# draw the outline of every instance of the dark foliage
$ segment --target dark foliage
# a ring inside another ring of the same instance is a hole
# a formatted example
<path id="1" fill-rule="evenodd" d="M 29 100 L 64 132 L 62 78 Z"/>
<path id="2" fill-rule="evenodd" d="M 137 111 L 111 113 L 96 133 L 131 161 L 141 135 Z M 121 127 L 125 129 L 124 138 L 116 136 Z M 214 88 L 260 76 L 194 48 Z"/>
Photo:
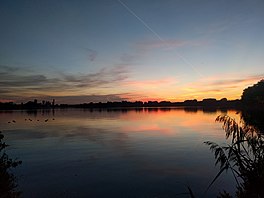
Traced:
<path id="1" fill-rule="evenodd" d="M 255 84 L 252 86 L 245 89 L 244 89 L 243 93 L 241 97 L 241 99 L 244 104 L 253 105 L 264 105 L 264 79 Z"/>
<path id="2" fill-rule="evenodd" d="M 264 109 L 244 109 L 241 116 L 246 125 L 250 125 L 255 127 L 259 130 L 258 131 L 263 133 L 264 131 Z"/>
<path id="3" fill-rule="evenodd" d="M 220 165 L 220 170 L 209 186 L 208 189 L 224 171 L 231 171 L 236 181 L 237 187 L 236 197 L 242 198 L 247 197 L 264 197 L 264 190 L 263 186 L 264 182 L 264 136 L 258 129 L 243 122 L 239 125 L 235 120 L 226 115 L 224 116 L 218 116 L 216 120 L 218 122 L 223 122 L 223 128 L 226 133 L 226 139 L 230 139 L 232 143 L 221 146 L 213 142 L 208 141 L 204 143 L 207 144 L 214 153 L 216 161 L 215 160 L 215 165 Z M 231 197 L 227 192 L 220 194 L 220 197 Z"/>
<path id="4" fill-rule="evenodd" d="M 6 198 L 10 198 L 19 197 L 21 193 L 17 191 L 16 190 L 17 185 L 15 181 L 16 179 L 14 175 L 10 172 L 10 169 L 16 167 L 23 162 L 15 160 L 9 158 L 5 151 L 5 148 L 9 146 L 4 142 L 3 141 L 4 136 L 0 130 L 0 197 Z"/>

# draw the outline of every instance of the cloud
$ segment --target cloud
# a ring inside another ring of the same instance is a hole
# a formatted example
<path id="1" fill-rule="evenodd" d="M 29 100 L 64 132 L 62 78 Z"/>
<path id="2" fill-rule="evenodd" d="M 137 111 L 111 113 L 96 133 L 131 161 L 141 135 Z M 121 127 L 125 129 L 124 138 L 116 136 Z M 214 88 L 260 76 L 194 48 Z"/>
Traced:
<path id="1" fill-rule="evenodd" d="M 162 79 L 152 80 L 141 80 L 127 81 L 123 84 L 126 86 L 130 86 L 136 88 L 134 87 L 141 88 L 150 88 L 161 87 L 166 86 L 166 87 L 174 84 L 178 82 L 173 78 L 160 78 Z"/>
<path id="2" fill-rule="evenodd" d="M 12 67 L 4 65 L 0 65 L 0 72 L 1 74 L 11 72 L 13 72 L 19 69 L 18 67 Z"/>
<path id="3" fill-rule="evenodd" d="M 160 93 L 152 93 L 145 91 L 140 90 L 142 91 L 137 90 L 139 91 L 132 91 L 128 93 L 123 93 L 121 94 L 122 98 L 126 99 L 124 100 L 133 101 L 141 101 L 145 102 L 150 101 L 164 101 L 169 99 L 165 97 L 162 97 L 158 94 Z"/>
<path id="4" fill-rule="evenodd" d="M 82 95 L 89 95 L 88 99 L 93 99 L 98 101 L 96 96 L 103 100 L 122 100 L 118 95 L 102 95 L 101 92 L 108 93 L 104 90 L 112 89 L 113 87 L 117 87 L 128 78 L 129 71 L 125 65 L 119 65 L 111 68 L 105 68 L 101 69 L 97 72 L 85 74 L 61 74 L 54 78 L 50 78 L 43 74 L 36 74 L 19 72 L 15 69 L 11 67 L 0 67 L 0 72 L 1 76 L 0 83 L 1 100 L 8 99 L 21 100 L 21 98 L 28 98 L 28 96 L 37 96 L 35 97 L 48 96 L 46 95 L 52 96 L 71 95 L 68 98 L 75 101 L 85 97 Z M 70 97 L 78 95 L 77 98 L 70 98 Z"/>
<path id="5" fill-rule="evenodd" d="M 98 52 L 92 49 L 88 48 L 84 48 L 88 53 L 88 58 L 90 61 L 94 61 L 96 58 L 98 54 Z"/>
<path id="6" fill-rule="evenodd" d="M 6 73 L 15 72 L 26 73 L 34 71 L 29 66 L 21 68 L 21 67 L 5 65 L 0 64 L 0 73 Z"/>
<path id="7" fill-rule="evenodd" d="M 260 80 L 264 78 L 264 74 L 257 74 L 255 75 L 250 75 L 242 77 L 232 76 L 217 76 L 206 78 L 203 79 L 197 82 L 193 82 L 188 84 L 182 88 L 183 92 L 185 92 L 182 96 L 182 97 L 189 98 L 196 97 L 197 99 L 201 99 L 207 97 L 215 97 L 219 98 L 223 97 L 227 97 L 230 99 L 239 99 L 244 89 L 254 84 Z"/>
<path id="8" fill-rule="evenodd" d="M 263 79 L 264 78 L 264 74 L 257 74 L 255 75 L 250 75 L 242 77 L 238 77 L 234 76 L 235 77 L 226 76 L 228 77 L 220 76 L 219 76 L 207 78 L 202 79 L 200 82 L 196 82 L 189 85 L 207 87 L 216 87 L 229 88 L 233 88 L 240 87 L 241 84 L 250 84 L 255 83 L 261 79 Z"/>
<path id="9" fill-rule="evenodd" d="M 50 82 L 55 81 L 52 79 L 47 79 L 47 77 L 43 75 L 30 75 L 26 76 L 16 75 L 5 74 L 7 75 L 2 75 L 0 81 L 0 87 L 19 87 L 32 86 L 36 86 L 44 84 Z"/>
<path id="10" fill-rule="evenodd" d="M 1 76 L 0 81 L 0 89 L 1 93 L 12 93 L 15 89 L 15 91 L 22 90 L 30 88 L 39 88 L 46 85 L 51 84 L 55 84 L 60 80 L 58 79 L 48 79 L 45 75 L 39 74 L 29 74 L 27 70 L 25 71 L 21 68 L 6 66 L 0 66 L 0 72 Z"/>
<path id="11" fill-rule="evenodd" d="M 73 74 L 67 75 L 63 75 L 62 81 L 66 84 L 71 84 L 69 85 L 76 87 L 74 88 L 93 87 L 106 87 L 113 86 L 113 84 L 121 82 L 127 79 L 128 77 L 128 73 L 129 73 L 125 66 L 120 65 L 122 66 L 117 66 L 113 68 L 109 69 L 108 68 L 104 68 L 95 73 L 80 75 Z"/>
<path id="12" fill-rule="evenodd" d="M 122 101 L 128 99 L 121 97 L 124 95 L 120 94 L 103 94 L 101 95 L 85 95 L 69 96 L 43 96 L 39 98 L 42 99 L 49 99 L 52 97 L 52 99 L 55 99 L 57 103 L 64 104 L 62 103 L 71 104 L 88 103 L 91 102 L 99 102 L 116 101 Z"/>
<path id="13" fill-rule="evenodd" d="M 259 80 L 264 78 L 264 74 L 256 74 L 258 75 L 253 75 L 237 78 L 237 77 L 230 79 L 213 80 L 213 81 L 209 83 L 209 85 L 214 86 L 223 86 L 232 88 L 233 87 L 236 85 L 240 84 L 241 83 L 252 83 L 252 81 L 257 82 L 255 81 L 259 81 Z M 232 85 L 234 86 L 229 86 Z"/>
<path id="14" fill-rule="evenodd" d="M 135 59 L 136 61 L 136 56 L 135 55 L 131 55 L 126 53 L 123 53 L 120 58 L 121 61 L 126 63 L 130 63 L 134 61 Z"/>

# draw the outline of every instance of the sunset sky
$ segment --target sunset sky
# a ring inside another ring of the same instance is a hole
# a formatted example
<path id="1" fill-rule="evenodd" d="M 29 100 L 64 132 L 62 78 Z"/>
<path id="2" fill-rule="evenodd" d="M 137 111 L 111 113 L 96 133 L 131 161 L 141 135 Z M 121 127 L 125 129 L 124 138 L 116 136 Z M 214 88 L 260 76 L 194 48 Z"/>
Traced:
<path id="1" fill-rule="evenodd" d="M 219 99 L 225 97 L 229 99 L 239 99 L 244 88 L 257 82 L 264 77 L 264 0 L 229 0 L 223 1 L 211 0 L 75 0 L 0 0 L 0 101 L 10 101 L 21 102 L 36 98 L 49 100 L 55 98 L 58 103 L 72 103 L 116 101 L 126 100 L 133 101 L 161 100 L 180 101 L 188 99 L 201 99 L 211 97 Z"/>

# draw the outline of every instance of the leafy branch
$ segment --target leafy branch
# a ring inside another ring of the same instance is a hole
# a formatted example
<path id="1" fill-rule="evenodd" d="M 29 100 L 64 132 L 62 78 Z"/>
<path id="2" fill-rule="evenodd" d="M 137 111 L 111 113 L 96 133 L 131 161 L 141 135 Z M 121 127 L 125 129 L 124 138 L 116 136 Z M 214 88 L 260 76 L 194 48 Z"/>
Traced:
<path id="1" fill-rule="evenodd" d="M 262 133 L 252 126 L 247 125 L 241 121 L 241 126 L 233 119 L 226 115 L 223 116 L 218 116 L 216 119 L 217 122 L 223 123 L 223 128 L 226 133 L 226 139 L 231 139 L 231 144 L 226 144 L 225 146 L 221 146 L 216 143 L 209 141 L 204 142 L 210 149 L 214 154 L 215 158 L 215 166 L 220 165 L 220 170 L 210 184 L 207 189 L 208 190 L 224 171 L 230 170 L 236 182 L 237 188 L 236 197 L 264 197 L 264 190 L 262 185 L 264 184 L 264 138 Z"/>

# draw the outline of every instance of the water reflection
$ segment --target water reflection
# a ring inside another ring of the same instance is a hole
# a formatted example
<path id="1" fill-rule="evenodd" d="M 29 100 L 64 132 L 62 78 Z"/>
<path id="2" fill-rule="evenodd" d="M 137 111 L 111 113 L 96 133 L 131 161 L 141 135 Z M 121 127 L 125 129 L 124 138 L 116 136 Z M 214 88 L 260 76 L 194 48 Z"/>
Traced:
<path id="1" fill-rule="evenodd" d="M 197 113 L 198 109 L 197 107 L 185 107 L 184 110 L 186 113 Z"/>
<path id="2" fill-rule="evenodd" d="M 25 112 L 0 113 L 0 127 L 5 131 L 8 143 L 15 146 L 10 153 L 23 159 L 23 164 L 16 173 L 25 175 L 19 182 L 25 197 L 46 197 L 67 196 L 114 197 L 173 197 L 180 193 L 186 192 L 186 184 L 190 185 L 200 196 L 217 170 L 212 166 L 213 160 L 210 153 L 202 142 L 208 140 L 223 141 L 225 137 L 220 128 L 214 121 L 216 116 L 223 113 L 220 109 L 209 112 L 202 109 L 196 109 L 194 113 L 182 108 L 136 108 L 134 109 L 108 109 L 95 110 L 69 109 L 50 111 L 36 111 L 32 114 Z M 230 184 L 234 182 L 229 175 L 220 181 L 222 187 L 230 191 L 234 191 Z M 220 187 L 214 187 L 205 197 L 212 197 L 218 193 Z M 234 111 L 228 111 L 229 115 L 240 116 Z M 14 119 L 17 123 L 7 123 Z M 25 118 L 33 120 L 25 122 Z"/>
<path id="3" fill-rule="evenodd" d="M 78 113 L 79 112 L 98 112 L 96 113 L 108 112 L 127 113 L 132 111 L 133 112 L 166 112 L 178 110 L 180 111 L 183 110 L 187 113 L 196 113 L 201 111 L 204 113 L 209 113 L 209 114 L 218 112 L 227 113 L 228 109 L 221 109 L 213 107 L 138 107 L 136 108 L 132 107 L 130 108 L 112 108 L 100 109 L 102 108 L 94 109 L 81 109 L 77 109 Z M 35 117 L 39 115 L 54 116 L 56 112 L 64 113 L 73 112 L 77 112 L 76 109 L 72 109 L 68 108 L 70 109 L 44 109 L 24 110 L 23 111 L 17 110 L 18 111 L 10 110 L 4 110 L 0 111 L 0 114 L 7 114 L 20 113 L 25 115 L 26 114 L 29 116 L 33 116 Z"/>
<path id="4" fill-rule="evenodd" d="M 255 127 L 262 133 L 264 133 L 264 110 L 256 110 L 245 109 L 244 111 L 243 109 L 241 116 L 244 121 L 246 125 L 250 125 Z"/>

